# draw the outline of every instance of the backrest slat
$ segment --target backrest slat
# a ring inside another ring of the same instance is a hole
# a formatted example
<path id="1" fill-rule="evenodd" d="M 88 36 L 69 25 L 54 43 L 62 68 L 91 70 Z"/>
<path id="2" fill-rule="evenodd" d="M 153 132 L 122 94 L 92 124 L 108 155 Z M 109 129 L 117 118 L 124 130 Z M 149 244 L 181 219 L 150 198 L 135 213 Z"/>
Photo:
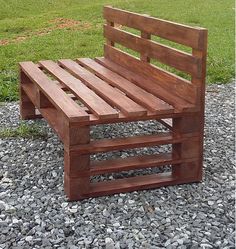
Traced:
<path id="1" fill-rule="evenodd" d="M 201 61 L 190 54 L 186 53 L 170 47 L 166 46 L 150 40 L 145 39 L 119 29 L 106 25 L 104 28 L 104 36 L 110 40 L 111 40 L 133 50 L 141 53 L 141 58 L 145 59 L 146 62 L 149 61 L 148 58 L 156 59 L 163 63 L 164 63 L 177 69 L 190 74 L 196 77 L 200 77 Z"/>
<path id="2" fill-rule="evenodd" d="M 153 79 L 153 81 L 160 85 L 165 89 L 177 96 L 181 97 L 192 103 L 196 100 L 197 92 L 197 87 L 189 83 L 189 81 L 185 80 L 166 71 L 158 68 L 151 64 L 142 62 L 138 59 L 118 49 L 108 45 L 105 45 L 104 53 L 105 57 L 122 66 L 144 77 L 148 78 Z"/>
<path id="3" fill-rule="evenodd" d="M 189 26 L 176 23 L 156 18 L 127 11 L 114 8 L 105 5 L 103 15 L 105 19 L 118 24 L 125 26 L 143 31 L 150 34 L 156 35 L 162 38 L 184 45 L 191 47 L 195 49 L 202 49 L 203 45 L 200 40 L 201 32 L 202 28 L 194 28 Z"/>

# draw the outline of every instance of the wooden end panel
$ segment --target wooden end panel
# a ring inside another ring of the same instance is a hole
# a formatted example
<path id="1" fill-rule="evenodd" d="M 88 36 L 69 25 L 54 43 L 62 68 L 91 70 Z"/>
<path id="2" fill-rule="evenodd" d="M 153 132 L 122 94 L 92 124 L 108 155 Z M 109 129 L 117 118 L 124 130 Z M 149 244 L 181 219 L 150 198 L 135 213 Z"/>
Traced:
<path id="1" fill-rule="evenodd" d="M 92 89 L 108 103 L 120 110 L 126 115 L 129 116 L 140 116 L 145 115 L 147 114 L 147 110 L 119 91 L 113 87 L 111 86 L 102 79 L 98 77 L 91 72 L 87 70 L 80 65 L 74 61 L 66 59 L 58 61 L 60 64 L 73 75 L 77 78 L 81 80 L 81 81 Z"/>
<path id="2" fill-rule="evenodd" d="M 138 36 L 122 30 L 110 26 L 104 25 L 104 36 L 109 39 L 113 39 L 113 41 L 133 50 L 139 52 L 144 55 L 148 58 L 156 59 L 165 64 L 187 73 L 191 74 L 191 75 L 196 77 L 200 77 L 201 67 L 200 60 L 189 54 L 167 46 L 158 43 Z"/>
<path id="3" fill-rule="evenodd" d="M 21 69 L 34 84 L 36 84 L 39 89 L 43 92 L 45 96 L 47 96 L 48 100 L 55 105 L 55 107 L 61 111 L 72 121 L 88 121 L 89 119 L 89 115 L 83 110 L 69 97 L 68 97 L 64 91 L 50 80 L 33 62 L 21 62 L 20 65 Z M 32 97 L 36 98 L 37 96 Z M 36 99 L 35 100 L 35 105 L 36 103 Z"/>
<path id="4" fill-rule="evenodd" d="M 200 39 L 202 28 L 196 28 L 185 25 L 180 24 L 152 17 L 131 12 L 107 6 L 105 6 L 103 11 L 103 15 L 105 19 L 111 22 L 123 25 L 132 28 L 140 30 L 153 35 L 156 35 L 162 38 L 178 43 L 197 49 L 202 49 L 202 44 Z"/>
<path id="5" fill-rule="evenodd" d="M 58 81 L 67 86 L 68 90 L 69 88 L 73 94 L 77 96 L 80 101 L 84 103 L 87 107 L 93 111 L 97 117 L 102 119 L 109 118 L 113 118 L 118 117 L 118 112 L 108 104 L 94 92 L 85 85 L 78 79 L 73 76 L 62 68 L 56 63 L 52 61 L 40 61 L 40 65 L 49 72 L 55 77 L 56 77 Z"/>
<path id="6" fill-rule="evenodd" d="M 152 111 L 152 112 L 156 114 L 165 113 L 169 113 L 173 112 L 174 108 L 173 107 L 162 100 L 158 98 L 152 94 L 146 91 L 142 88 L 136 85 L 120 75 L 107 68 L 95 61 L 91 59 L 85 58 L 78 60 L 79 64 L 80 64 L 113 86 L 119 89 L 125 93 L 131 98 L 138 103 Z"/>

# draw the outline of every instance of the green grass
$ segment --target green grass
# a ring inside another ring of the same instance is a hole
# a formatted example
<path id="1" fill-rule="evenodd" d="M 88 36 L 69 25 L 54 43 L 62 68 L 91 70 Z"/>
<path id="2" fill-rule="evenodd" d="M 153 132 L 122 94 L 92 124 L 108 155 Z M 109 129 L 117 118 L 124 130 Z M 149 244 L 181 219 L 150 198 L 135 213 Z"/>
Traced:
<path id="1" fill-rule="evenodd" d="M 18 62 L 29 60 L 37 61 L 41 59 L 52 59 L 101 56 L 103 53 L 103 42 L 102 27 L 103 23 L 102 14 L 102 6 L 107 4 L 137 12 L 150 14 L 150 15 L 194 26 L 201 26 L 207 28 L 209 32 L 208 67 L 207 82 L 212 83 L 218 82 L 223 83 L 229 82 L 234 76 L 234 0 L 190 0 L 186 1 L 180 0 L 171 0 L 167 1 L 163 0 L 112 0 L 108 1 L 100 0 L 89 0 L 85 1 L 81 0 L 43 0 L 39 1 L 31 0 L 0 0 L 0 41 L 6 40 L 11 42 L 8 45 L 0 46 L 0 101 L 10 101 L 18 99 Z M 37 33 L 55 26 L 51 21 L 56 18 L 67 18 L 81 21 L 81 29 L 77 30 L 69 29 L 57 29 L 47 34 L 38 36 Z M 28 38 L 14 43 L 14 39 L 21 39 L 22 36 Z"/>
<path id="2" fill-rule="evenodd" d="M 0 138 L 18 137 L 27 138 L 43 138 L 47 137 L 47 134 L 44 132 L 42 130 L 37 124 L 31 124 L 29 125 L 25 123 L 21 123 L 17 128 L 6 128 L 0 129 Z"/>

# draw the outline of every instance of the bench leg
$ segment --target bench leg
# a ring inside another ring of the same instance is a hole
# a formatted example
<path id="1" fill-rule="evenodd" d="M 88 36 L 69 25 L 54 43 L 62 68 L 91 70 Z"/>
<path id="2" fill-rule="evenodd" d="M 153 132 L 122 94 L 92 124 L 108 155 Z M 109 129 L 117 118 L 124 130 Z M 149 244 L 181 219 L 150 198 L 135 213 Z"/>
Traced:
<path id="1" fill-rule="evenodd" d="M 197 115 L 193 116 L 186 117 L 173 119 L 173 132 L 182 136 L 187 136 L 191 133 L 197 134 L 194 137 L 192 136 L 186 141 L 180 144 L 174 144 L 172 148 L 173 148 L 173 153 L 179 155 L 183 159 L 190 159 L 190 162 L 184 163 L 177 165 L 172 166 L 172 173 L 174 178 L 178 179 L 179 183 L 198 182 L 202 180 L 203 158 L 203 131 L 204 123 L 203 117 Z"/>
<path id="2" fill-rule="evenodd" d="M 23 71 L 20 71 L 20 90 L 19 88 L 20 94 L 20 113 L 21 119 L 26 120 L 31 119 L 35 119 L 40 117 L 40 115 L 37 115 L 36 112 L 34 104 L 32 102 L 23 89 L 23 84 L 27 84 L 29 83 L 29 79 L 28 78 Z"/>
<path id="3" fill-rule="evenodd" d="M 76 145 L 89 143 L 90 139 L 89 132 L 89 126 L 87 127 L 72 128 L 68 127 L 68 136 L 64 145 L 64 186 L 65 192 L 70 201 L 83 199 L 83 194 L 89 192 L 90 177 L 89 175 L 90 155 L 79 155 L 77 151 L 77 153 L 71 151 L 71 146 Z"/>

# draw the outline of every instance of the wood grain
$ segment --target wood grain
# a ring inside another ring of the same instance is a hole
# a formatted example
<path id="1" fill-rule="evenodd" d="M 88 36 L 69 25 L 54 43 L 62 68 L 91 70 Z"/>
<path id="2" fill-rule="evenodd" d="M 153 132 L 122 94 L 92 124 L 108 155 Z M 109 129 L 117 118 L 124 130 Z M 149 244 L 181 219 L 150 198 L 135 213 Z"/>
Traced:
<path id="1" fill-rule="evenodd" d="M 197 94 L 197 90 L 196 86 L 192 84 L 188 81 L 155 66 L 150 64 L 141 62 L 140 60 L 116 48 L 109 46 L 105 45 L 104 49 L 104 53 L 105 57 L 114 62 L 121 65 L 129 70 L 134 72 L 139 75 L 146 77 L 150 79 L 158 85 L 170 92 L 174 95 L 176 95 L 181 98 L 184 99 L 190 103 L 196 103 Z"/>
<path id="2" fill-rule="evenodd" d="M 96 94 L 79 80 L 69 73 L 63 69 L 56 63 L 52 61 L 39 61 L 40 65 L 49 72 L 56 77 L 58 81 L 67 86 L 67 88 L 71 90 L 71 92 L 77 96 L 79 100 L 83 103 L 90 109 L 100 118 L 113 118 L 118 116 L 118 112 L 108 104 L 100 97 Z"/>
<path id="3" fill-rule="evenodd" d="M 104 36 L 108 38 L 108 39 L 112 39 L 115 43 L 118 43 L 126 47 L 145 55 L 147 58 L 151 58 L 156 59 L 161 62 L 167 65 L 175 68 L 182 71 L 190 74 L 196 77 L 200 77 L 200 73 L 201 67 L 200 60 L 189 54 L 181 51 L 153 41 L 148 40 L 138 36 L 125 31 L 117 29 L 117 28 L 104 25 Z"/>
<path id="4" fill-rule="evenodd" d="M 75 61 L 69 60 L 60 60 L 59 63 L 73 75 L 79 79 L 85 84 L 93 90 L 100 96 L 108 103 L 111 105 L 116 107 L 116 108 L 121 110 L 125 115 L 130 116 L 141 116 L 146 114 L 147 110 L 143 107 L 136 103 L 125 95 L 116 90 L 115 88 L 111 86 L 103 80 L 99 78 L 95 75 L 89 71 L 82 67 L 77 63 Z"/>
<path id="5" fill-rule="evenodd" d="M 21 69 L 39 88 L 59 110 L 61 110 L 70 120 L 79 121 L 87 120 L 89 119 L 89 115 L 85 112 L 70 98 L 55 84 L 32 62 L 21 62 L 20 65 Z"/>
<path id="6" fill-rule="evenodd" d="M 173 106 L 176 110 L 176 112 L 181 111 L 181 112 L 185 112 L 194 111 L 197 107 L 190 103 L 176 95 L 175 96 L 172 92 L 165 89 L 154 81 L 155 80 L 148 78 L 150 77 L 140 75 L 130 70 L 125 67 L 110 60 L 105 58 L 96 58 L 95 60 L 102 65 L 132 82 L 142 88 L 168 103 L 169 104 Z"/>
<path id="7" fill-rule="evenodd" d="M 136 85 L 120 75 L 105 67 L 93 60 L 88 58 L 83 58 L 78 60 L 79 63 L 106 81 L 113 86 L 116 87 L 122 91 L 138 103 L 144 106 L 153 112 L 157 114 L 164 113 L 169 113 L 173 111 L 173 107 L 142 88 Z"/>
<path id="8" fill-rule="evenodd" d="M 107 6 L 105 6 L 103 11 L 103 15 L 105 19 L 111 22 L 119 24 L 125 26 L 143 31 L 150 34 L 156 35 L 162 38 L 182 44 L 197 49 L 202 49 L 203 47 L 200 37 L 201 35 L 201 31 L 206 29 L 196 27 L 196 28 L 181 24 L 148 16 L 119 9 Z"/>

